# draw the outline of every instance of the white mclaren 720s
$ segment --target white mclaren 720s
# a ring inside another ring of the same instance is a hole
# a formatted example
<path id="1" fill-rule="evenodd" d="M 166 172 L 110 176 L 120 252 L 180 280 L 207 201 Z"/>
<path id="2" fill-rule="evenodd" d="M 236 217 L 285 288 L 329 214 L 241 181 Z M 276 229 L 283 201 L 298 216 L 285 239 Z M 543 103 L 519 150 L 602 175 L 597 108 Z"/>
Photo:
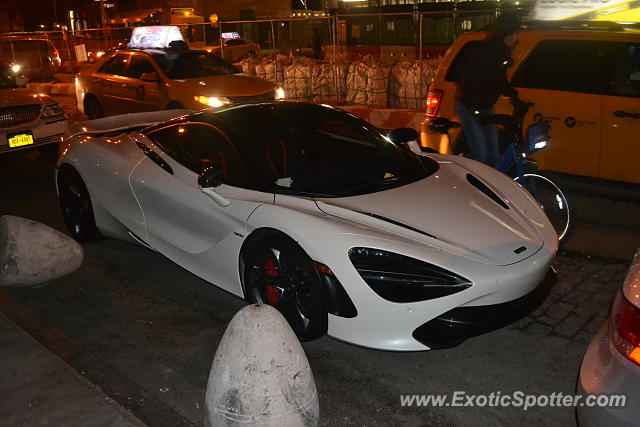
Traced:
<path id="1" fill-rule="evenodd" d="M 467 158 L 427 153 L 417 154 L 408 148 L 408 138 L 415 138 L 415 131 L 385 133 L 350 113 L 328 106 L 293 102 L 276 102 L 228 107 L 194 113 L 183 110 L 130 114 L 83 122 L 63 143 L 55 176 L 63 216 L 73 238 L 84 243 L 107 236 L 130 241 L 153 249 L 201 278 L 252 303 L 269 304 L 279 309 L 302 341 L 326 335 L 358 345 L 383 350 L 411 351 L 450 347 L 474 336 L 506 325 L 529 313 L 546 297 L 554 276 L 550 265 L 559 245 L 557 235 L 541 207 L 521 186 L 502 173 Z"/>

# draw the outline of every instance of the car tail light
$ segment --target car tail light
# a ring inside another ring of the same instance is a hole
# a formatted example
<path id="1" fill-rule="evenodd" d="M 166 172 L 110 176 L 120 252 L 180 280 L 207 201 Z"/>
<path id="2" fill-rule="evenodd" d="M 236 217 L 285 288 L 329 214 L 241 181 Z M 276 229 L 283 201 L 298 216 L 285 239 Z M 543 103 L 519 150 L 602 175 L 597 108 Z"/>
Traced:
<path id="1" fill-rule="evenodd" d="M 640 309 L 629 302 L 625 297 L 621 291 L 614 300 L 611 311 L 610 320 L 611 341 L 615 348 L 625 357 L 640 365 Z"/>
<path id="2" fill-rule="evenodd" d="M 439 106 L 443 95 L 443 91 L 438 89 L 432 89 L 428 91 L 426 102 L 426 115 L 429 117 L 435 117 L 438 111 Z"/>

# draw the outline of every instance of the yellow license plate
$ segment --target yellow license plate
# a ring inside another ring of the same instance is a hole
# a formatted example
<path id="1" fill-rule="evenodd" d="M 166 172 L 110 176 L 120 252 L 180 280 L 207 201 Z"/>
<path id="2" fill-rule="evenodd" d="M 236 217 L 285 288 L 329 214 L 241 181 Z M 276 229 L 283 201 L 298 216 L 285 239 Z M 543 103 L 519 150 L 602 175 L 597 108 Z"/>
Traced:
<path id="1" fill-rule="evenodd" d="M 9 144 L 11 148 L 34 144 L 33 137 L 31 134 L 20 134 L 9 138 L 8 140 Z"/>

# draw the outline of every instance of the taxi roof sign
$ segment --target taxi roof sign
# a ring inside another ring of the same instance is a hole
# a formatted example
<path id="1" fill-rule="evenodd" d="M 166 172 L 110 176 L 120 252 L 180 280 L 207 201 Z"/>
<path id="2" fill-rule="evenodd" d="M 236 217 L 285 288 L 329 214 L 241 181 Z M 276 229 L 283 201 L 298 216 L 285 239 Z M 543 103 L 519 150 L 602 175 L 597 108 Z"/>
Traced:
<path id="1" fill-rule="evenodd" d="M 136 48 L 140 49 L 145 48 L 149 48 L 162 49 L 171 47 L 170 43 L 175 41 L 184 42 L 184 40 L 179 28 L 176 26 L 146 26 L 144 27 L 134 27 L 130 40 L 128 44 L 128 48 Z"/>
<path id="2" fill-rule="evenodd" d="M 223 32 L 222 34 L 222 38 L 225 39 L 235 39 L 240 38 L 240 34 L 237 32 Z"/>

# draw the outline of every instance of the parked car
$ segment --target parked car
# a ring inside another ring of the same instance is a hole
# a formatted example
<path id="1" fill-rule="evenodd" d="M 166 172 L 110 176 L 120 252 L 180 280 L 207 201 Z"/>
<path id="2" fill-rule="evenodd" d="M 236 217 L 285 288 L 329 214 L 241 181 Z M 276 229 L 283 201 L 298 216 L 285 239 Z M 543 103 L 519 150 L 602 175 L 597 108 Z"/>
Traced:
<path id="1" fill-rule="evenodd" d="M 456 345 L 469 337 L 505 325 L 526 314 L 545 298 L 551 282 L 550 264 L 558 248 L 558 238 L 544 212 L 527 191 L 502 173 L 469 159 L 437 155 L 419 156 L 395 143 L 370 124 L 346 112 L 326 106 L 307 103 L 273 102 L 215 109 L 185 115 L 185 110 L 115 116 L 78 124 L 80 133 L 66 140 L 55 178 L 63 215 L 72 237 L 85 243 L 105 235 L 130 241 L 152 248 L 203 279 L 253 303 L 267 303 L 279 308 L 301 339 L 311 339 L 325 334 L 366 347 L 402 351 L 425 350 Z"/>
<path id="2" fill-rule="evenodd" d="M 58 51 L 50 40 L 41 36 L 15 35 L 0 36 L 0 63 L 8 66 L 12 66 L 16 65 L 20 67 L 20 73 L 32 80 L 50 81 L 61 65 L 61 59 Z"/>
<path id="3" fill-rule="evenodd" d="M 626 400 L 624 407 L 618 406 L 603 407 L 599 406 L 578 406 L 577 410 L 578 422 L 581 427 L 630 426 L 638 425 L 640 410 L 638 403 L 640 399 L 640 250 L 636 255 L 625 279 L 622 288 L 613 301 L 609 317 L 596 334 L 583 357 L 578 383 L 578 393 L 594 395 L 624 395 Z"/>
<path id="4" fill-rule="evenodd" d="M 45 146 L 51 146 L 53 151 L 57 151 L 57 145 L 61 142 L 64 133 L 67 128 L 67 118 L 61 105 L 53 99 L 45 94 L 18 87 L 13 79 L 0 72 L 0 153 Z"/>
<path id="5" fill-rule="evenodd" d="M 571 29 L 571 22 L 563 21 L 556 24 L 530 24 L 518 34 L 519 41 L 512 53 L 514 63 L 507 73 L 512 85 L 517 88 L 520 98 L 535 104 L 525 119 L 525 126 L 539 120 L 550 120 L 553 140 L 547 149 L 532 156 L 542 169 L 566 173 L 634 183 L 640 183 L 640 145 L 635 142 L 640 131 L 640 34 L 636 31 L 626 31 L 624 26 L 610 23 L 594 22 L 592 29 L 580 21 Z M 427 119 L 422 129 L 422 145 L 448 153 L 448 144 L 441 135 L 430 132 L 428 124 L 432 118 L 441 117 L 456 119 L 455 108 L 456 79 L 464 52 L 475 43 L 486 37 L 486 32 L 472 32 L 463 35 L 456 40 L 440 63 L 429 89 L 427 103 Z M 501 98 L 496 105 L 496 112 L 509 114 L 512 108 L 506 98 Z M 459 135 L 456 131 L 451 133 L 452 141 Z"/>
<path id="6" fill-rule="evenodd" d="M 268 101 L 284 98 L 284 91 L 265 79 L 245 74 L 240 70 L 217 56 L 204 50 L 190 50 L 183 47 L 164 49 L 122 49 L 104 55 L 91 66 L 77 75 L 76 84 L 76 93 L 78 109 L 92 119 L 106 115 L 180 108 L 195 110 L 227 104 Z"/>

